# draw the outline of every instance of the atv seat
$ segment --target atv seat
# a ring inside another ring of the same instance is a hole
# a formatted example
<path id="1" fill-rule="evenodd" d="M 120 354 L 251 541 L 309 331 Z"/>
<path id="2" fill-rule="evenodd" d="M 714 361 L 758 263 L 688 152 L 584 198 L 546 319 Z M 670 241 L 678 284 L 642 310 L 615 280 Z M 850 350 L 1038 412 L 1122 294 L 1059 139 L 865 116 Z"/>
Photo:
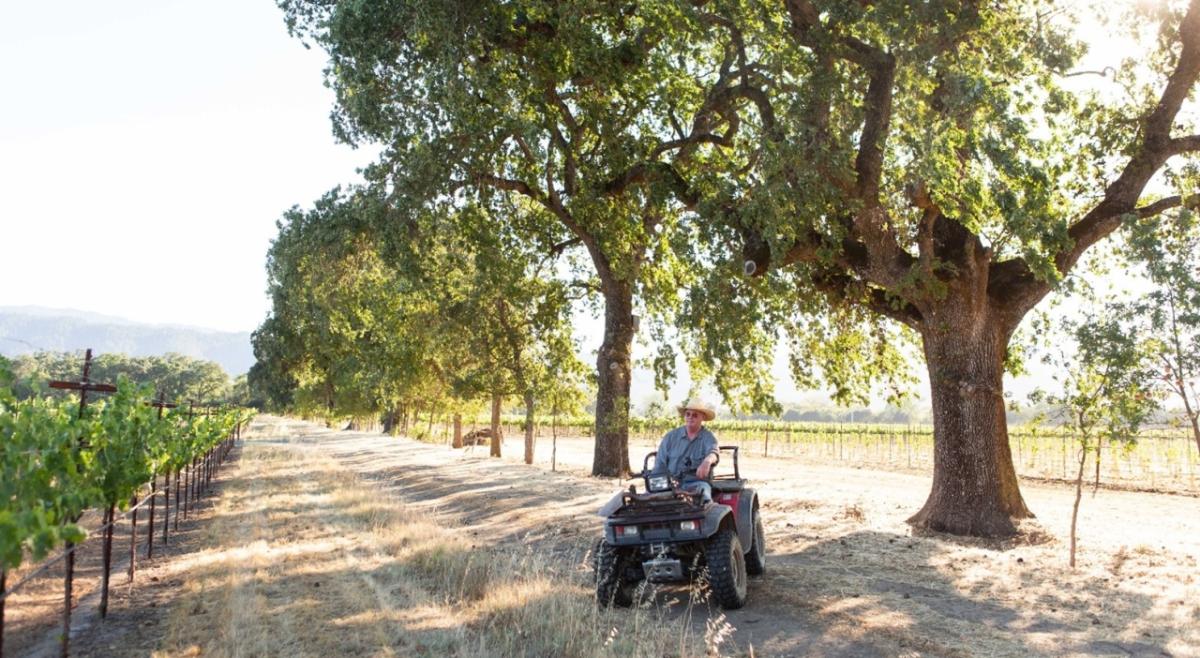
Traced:
<path id="1" fill-rule="evenodd" d="M 738 492 L 742 490 L 744 485 L 743 481 L 739 479 L 714 479 L 710 482 L 714 492 Z"/>

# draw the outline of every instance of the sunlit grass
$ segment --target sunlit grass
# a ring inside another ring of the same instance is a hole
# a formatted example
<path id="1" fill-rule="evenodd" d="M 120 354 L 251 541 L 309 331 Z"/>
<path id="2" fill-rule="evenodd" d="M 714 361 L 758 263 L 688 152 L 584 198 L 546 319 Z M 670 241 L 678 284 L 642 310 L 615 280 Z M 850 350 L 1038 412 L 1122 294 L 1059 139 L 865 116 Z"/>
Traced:
<path id="1" fill-rule="evenodd" d="M 413 509 L 379 486 L 340 469 L 336 462 L 296 449 L 249 445 L 209 528 L 212 547 L 180 561 L 174 571 L 185 576 L 180 597 L 170 614 L 165 643 L 155 655 L 254 656 L 278 655 L 461 656 L 712 656 L 727 639 L 718 631 L 706 639 L 693 631 L 689 618 L 651 605 L 614 611 L 597 608 L 585 549 L 566 558 L 521 545 L 480 547 L 429 508 Z"/>

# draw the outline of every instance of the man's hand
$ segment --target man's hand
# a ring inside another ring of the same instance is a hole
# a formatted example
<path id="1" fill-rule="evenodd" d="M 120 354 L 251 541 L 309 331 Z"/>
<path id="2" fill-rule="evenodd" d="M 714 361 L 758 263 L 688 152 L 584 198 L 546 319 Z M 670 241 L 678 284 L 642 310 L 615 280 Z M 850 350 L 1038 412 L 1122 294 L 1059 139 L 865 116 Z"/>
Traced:
<path id="1" fill-rule="evenodd" d="M 696 472 L 696 476 L 701 479 L 707 479 L 708 476 L 711 469 L 712 464 L 707 457 L 702 462 Z"/>

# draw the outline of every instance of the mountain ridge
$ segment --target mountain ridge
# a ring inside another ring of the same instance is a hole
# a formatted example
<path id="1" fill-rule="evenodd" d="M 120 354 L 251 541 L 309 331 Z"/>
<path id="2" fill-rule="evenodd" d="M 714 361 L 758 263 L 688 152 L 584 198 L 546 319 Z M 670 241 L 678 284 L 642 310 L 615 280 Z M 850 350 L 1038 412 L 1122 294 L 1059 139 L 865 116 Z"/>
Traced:
<path id="1" fill-rule="evenodd" d="M 191 357 L 216 361 L 232 378 L 244 373 L 255 363 L 250 342 L 250 332 L 232 332 L 186 325 L 145 323 L 114 316 L 78 310 L 32 306 L 0 306 L 0 355 L 13 357 L 38 351 L 73 351 L 92 348 L 95 353 L 122 353 L 132 356 L 149 356 L 177 352 Z"/>

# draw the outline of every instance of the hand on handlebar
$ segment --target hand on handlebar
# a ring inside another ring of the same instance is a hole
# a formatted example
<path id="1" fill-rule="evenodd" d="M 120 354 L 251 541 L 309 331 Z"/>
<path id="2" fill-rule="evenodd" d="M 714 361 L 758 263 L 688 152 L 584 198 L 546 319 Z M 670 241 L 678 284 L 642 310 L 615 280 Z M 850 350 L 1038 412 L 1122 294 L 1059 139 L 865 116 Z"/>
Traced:
<path id="1" fill-rule="evenodd" d="M 707 459 L 702 461 L 700 465 L 696 471 L 696 476 L 701 479 L 707 479 L 708 476 L 711 470 L 712 465 Z"/>

